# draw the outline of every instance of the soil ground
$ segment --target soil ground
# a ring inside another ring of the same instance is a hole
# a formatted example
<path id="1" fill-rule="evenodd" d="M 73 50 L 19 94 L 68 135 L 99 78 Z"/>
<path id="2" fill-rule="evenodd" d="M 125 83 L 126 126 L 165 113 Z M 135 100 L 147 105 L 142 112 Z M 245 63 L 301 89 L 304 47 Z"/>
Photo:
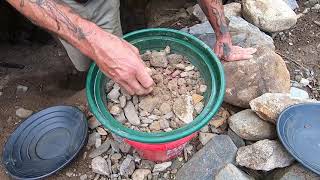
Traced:
<path id="1" fill-rule="evenodd" d="M 33 42 L 13 44 L 8 42 L 0 42 L 0 61 L 22 64 L 26 66 L 24 69 L 12 69 L 0 68 L 0 81 L 8 76 L 8 83 L 0 84 L 6 86 L 0 91 L 4 93 L 0 97 L 0 149 L 2 149 L 6 140 L 18 125 L 21 121 L 15 116 L 15 112 L 18 107 L 23 107 L 35 111 L 51 106 L 65 103 L 67 99 L 77 93 L 83 83 L 79 78 L 73 78 L 74 69 L 67 56 L 63 48 L 55 41 L 51 40 L 43 44 L 37 42 Z M 310 12 L 300 18 L 296 26 L 285 32 L 286 40 L 281 39 L 279 34 L 275 36 L 276 51 L 285 59 L 293 80 L 295 79 L 295 75 L 302 73 L 305 78 L 314 77 L 311 86 L 307 88 L 312 97 L 319 98 L 320 68 L 320 61 L 319 57 L 320 53 L 320 26 L 313 22 L 320 19 L 320 13 Z M 92 174 L 91 169 L 89 169 L 90 159 L 83 159 L 83 154 L 80 154 L 78 158 L 69 166 L 62 171 L 48 179 L 70 179 L 66 176 L 66 172 L 74 171 L 78 174 Z M 16 95 L 16 87 L 20 84 L 29 87 L 28 91 L 24 94 L 20 95 Z M 4 180 L 8 179 L 1 162 L 0 175 L 0 179 Z M 78 102 L 72 97 L 68 104 L 74 104 Z M 303 5 L 299 11 L 305 10 Z M 72 179 L 79 179 L 79 177 L 73 177 Z M 0 156 L 2 156 L 2 151 L 0 151 Z"/>

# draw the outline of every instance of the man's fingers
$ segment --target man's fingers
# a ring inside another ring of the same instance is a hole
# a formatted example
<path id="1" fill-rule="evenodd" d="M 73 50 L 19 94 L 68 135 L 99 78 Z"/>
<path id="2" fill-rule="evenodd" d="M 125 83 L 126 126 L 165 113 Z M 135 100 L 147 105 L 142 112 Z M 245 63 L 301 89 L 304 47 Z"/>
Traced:
<path id="1" fill-rule="evenodd" d="M 234 61 L 245 60 L 253 58 L 253 56 L 249 54 L 232 54 L 225 60 L 230 61 Z"/>
<path id="2" fill-rule="evenodd" d="M 146 94 L 148 90 L 146 88 L 142 87 L 140 83 L 135 79 L 131 79 L 128 83 L 131 88 L 135 91 L 135 94 L 140 95 Z"/>
<path id="3" fill-rule="evenodd" d="M 135 91 L 127 84 L 128 83 L 124 81 L 120 81 L 118 84 L 122 87 L 120 88 L 124 88 L 127 92 L 129 95 L 134 95 L 135 93 Z"/>
<path id="4" fill-rule="evenodd" d="M 144 66 L 142 70 L 141 68 L 141 70 L 137 72 L 136 77 L 137 79 L 144 88 L 149 89 L 154 83 L 153 79 L 151 77 L 145 69 Z"/>

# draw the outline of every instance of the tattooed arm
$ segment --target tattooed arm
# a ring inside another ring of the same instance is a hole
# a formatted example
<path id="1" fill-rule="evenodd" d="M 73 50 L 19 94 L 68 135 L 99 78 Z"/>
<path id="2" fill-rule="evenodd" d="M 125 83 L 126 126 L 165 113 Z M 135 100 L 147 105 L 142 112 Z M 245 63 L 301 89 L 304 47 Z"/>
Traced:
<path id="1" fill-rule="evenodd" d="M 229 61 L 233 61 L 247 59 L 252 58 L 252 54 L 256 52 L 256 49 L 252 48 L 244 48 L 237 46 L 233 46 L 231 41 L 231 37 L 230 35 L 224 14 L 223 6 L 222 4 L 222 0 L 198 0 L 199 4 L 206 15 L 215 32 L 216 36 L 216 43 L 214 49 L 214 50 L 218 57 L 224 60 Z"/>
<path id="2" fill-rule="evenodd" d="M 67 41 L 75 47 L 79 49 L 82 53 L 94 60 L 102 71 L 117 82 L 131 94 L 137 94 L 139 95 L 149 93 L 152 89 L 153 81 L 147 72 L 140 58 L 139 52 L 136 48 L 125 41 L 111 34 L 104 31 L 95 24 L 82 18 L 68 6 L 59 0 L 6 0 L 9 3 L 28 18 L 34 23 L 56 34 Z"/>

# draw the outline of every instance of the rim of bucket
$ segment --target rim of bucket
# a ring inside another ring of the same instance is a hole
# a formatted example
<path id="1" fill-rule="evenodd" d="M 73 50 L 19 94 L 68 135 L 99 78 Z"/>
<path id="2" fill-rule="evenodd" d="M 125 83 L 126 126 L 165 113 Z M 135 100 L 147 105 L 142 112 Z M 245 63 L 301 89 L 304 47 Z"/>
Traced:
<path id="1" fill-rule="evenodd" d="M 149 29 L 139 30 L 127 34 L 123 37 L 124 39 L 137 34 L 155 32 L 179 34 L 183 36 L 190 42 L 189 45 L 196 49 L 206 53 L 209 58 L 204 58 L 210 73 L 210 77 L 214 76 L 213 67 L 209 62 L 213 60 L 217 68 L 220 79 L 220 84 L 217 86 L 216 82 L 211 77 L 212 84 L 211 93 L 208 102 L 201 113 L 195 118 L 193 122 L 182 127 L 169 132 L 147 133 L 134 130 L 126 127 L 119 122 L 108 112 L 100 95 L 101 87 L 96 85 L 101 83 L 103 77 L 105 77 L 94 62 L 91 66 L 87 78 L 86 87 L 87 101 L 92 112 L 99 121 L 114 134 L 131 140 L 146 143 L 163 143 L 177 140 L 187 136 L 197 131 L 207 124 L 216 113 L 220 107 L 223 101 L 225 89 L 225 83 L 224 70 L 222 64 L 213 52 L 204 42 L 189 34 L 181 31 L 165 28 L 151 28 Z M 92 95 L 89 88 L 93 88 L 93 93 Z M 219 90 L 214 88 L 219 86 Z"/>

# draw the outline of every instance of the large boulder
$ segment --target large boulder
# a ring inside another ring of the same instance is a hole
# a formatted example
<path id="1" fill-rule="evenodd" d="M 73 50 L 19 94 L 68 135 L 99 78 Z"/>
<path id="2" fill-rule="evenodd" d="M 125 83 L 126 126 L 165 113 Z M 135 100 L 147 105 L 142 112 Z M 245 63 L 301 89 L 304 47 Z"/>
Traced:
<path id="1" fill-rule="evenodd" d="M 229 137 L 225 135 L 216 135 L 200 150 L 177 172 L 176 177 L 177 180 L 195 179 L 199 180 L 203 180 L 212 179 L 222 167 L 229 163 L 233 163 L 235 159 L 236 151 L 237 153 L 237 148 Z"/>
<path id="2" fill-rule="evenodd" d="M 229 30 L 232 37 L 232 40 L 233 44 L 238 46 L 245 47 L 267 47 L 273 50 L 275 49 L 274 43 L 272 38 L 263 32 L 260 31 L 259 28 L 249 23 L 242 18 L 237 16 L 232 16 L 228 17 L 229 21 Z M 194 35 L 207 44 L 208 46 L 213 47 L 215 43 L 216 39 L 215 38 L 215 34 L 212 28 L 210 23 L 206 21 L 200 24 L 197 24 L 188 28 L 183 29 L 183 31 L 185 31 L 193 35 Z"/>
<path id="3" fill-rule="evenodd" d="M 242 3 L 243 14 L 244 18 L 261 29 L 268 32 L 276 32 L 286 30 L 290 28 L 295 25 L 297 21 L 297 17 L 295 13 L 284 1 L 280 0 L 243 0 Z"/>
<path id="4" fill-rule="evenodd" d="M 255 112 L 250 109 L 247 109 L 235 114 L 229 118 L 229 127 L 239 136 L 244 139 L 254 141 L 266 139 L 274 139 L 276 136 L 276 130 L 274 125 L 263 120 L 258 117 L 255 113 Z"/>
<path id="5" fill-rule="evenodd" d="M 318 101 L 308 99 L 304 99 L 294 98 L 290 97 L 290 94 L 276 93 L 266 93 L 259 97 L 254 99 L 250 102 L 250 106 L 252 110 L 256 112 L 256 114 L 264 120 L 269 122 L 276 123 L 278 117 L 283 110 L 292 105 L 303 103 L 309 103 L 313 102 L 314 103 Z"/>
<path id="6" fill-rule="evenodd" d="M 294 158 L 290 155 L 287 152 L 278 141 L 271 140 L 265 139 L 267 140 L 262 140 L 255 143 L 251 145 L 242 147 L 238 150 L 237 154 L 236 161 L 240 166 L 244 166 L 251 169 L 268 171 L 272 170 L 276 168 L 281 168 L 286 167 L 292 164 L 294 160 Z"/>
<path id="7" fill-rule="evenodd" d="M 320 179 L 320 176 L 303 167 L 301 164 L 297 163 L 295 164 L 294 164 L 289 167 L 275 171 L 269 178 L 275 180 L 316 180 Z"/>
<path id="8" fill-rule="evenodd" d="M 225 101 L 233 105 L 246 108 L 249 107 L 249 102 L 254 99 L 268 92 L 272 92 L 289 93 L 290 89 L 290 77 L 289 72 L 286 67 L 284 60 L 277 54 L 268 48 L 258 48 L 258 51 L 254 55 L 252 59 L 248 60 L 233 62 L 228 62 L 224 63 L 225 72 L 226 76 L 226 88 Z"/>

